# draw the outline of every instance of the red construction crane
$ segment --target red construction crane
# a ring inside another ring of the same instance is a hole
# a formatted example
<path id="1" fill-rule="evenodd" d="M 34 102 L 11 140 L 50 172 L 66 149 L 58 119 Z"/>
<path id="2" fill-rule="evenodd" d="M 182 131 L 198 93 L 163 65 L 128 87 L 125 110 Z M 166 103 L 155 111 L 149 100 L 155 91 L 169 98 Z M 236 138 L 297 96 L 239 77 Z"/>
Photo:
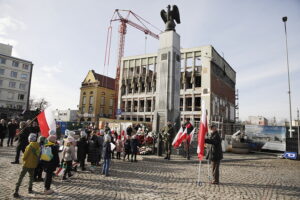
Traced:
<path id="1" fill-rule="evenodd" d="M 115 89 L 116 93 L 114 103 L 114 107 L 113 114 L 114 118 L 116 116 L 119 92 L 119 84 L 120 74 L 121 60 L 124 55 L 125 37 L 127 30 L 127 24 L 128 24 L 137 29 L 154 38 L 159 39 L 159 35 L 151 31 L 145 24 L 149 25 L 161 32 L 161 30 L 160 30 L 141 17 L 129 10 L 122 10 L 116 9 L 110 21 L 110 25 L 108 29 L 106 48 L 104 64 L 104 66 L 109 65 L 110 55 L 111 40 L 112 32 L 112 22 L 119 21 L 121 22 L 119 28 L 119 44 L 118 55 L 117 66 L 115 84 Z M 138 23 L 131 21 L 133 20 L 128 20 L 130 16 L 133 16 L 135 20 L 136 19 Z M 125 17 L 122 16 L 123 13 Z"/>

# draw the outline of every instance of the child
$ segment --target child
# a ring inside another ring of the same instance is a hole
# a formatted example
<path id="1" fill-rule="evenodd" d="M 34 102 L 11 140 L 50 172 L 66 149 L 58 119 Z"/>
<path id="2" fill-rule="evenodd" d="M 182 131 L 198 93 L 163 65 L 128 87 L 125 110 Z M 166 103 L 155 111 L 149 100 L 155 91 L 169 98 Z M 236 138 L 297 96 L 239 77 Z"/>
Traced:
<path id="1" fill-rule="evenodd" d="M 67 180 L 66 176 L 68 173 L 68 177 L 71 177 L 72 175 L 71 173 L 73 160 L 76 160 L 75 153 L 75 148 L 73 144 L 74 143 L 74 139 L 72 137 L 68 137 L 67 143 L 65 148 L 63 150 L 62 155 L 62 159 L 63 161 L 66 165 L 66 169 L 63 176 L 63 180 Z"/>
<path id="2" fill-rule="evenodd" d="M 129 156 L 131 153 L 130 137 L 128 134 L 128 137 L 125 142 L 124 145 L 124 155 L 123 160 L 124 162 L 127 155 L 127 159 L 129 162 Z"/>
<path id="3" fill-rule="evenodd" d="M 121 135 L 119 135 L 117 136 L 116 147 L 117 155 L 117 159 L 121 159 L 121 153 L 123 149 L 123 143 L 121 139 Z"/>
<path id="4" fill-rule="evenodd" d="M 56 136 L 54 135 L 50 135 L 47 139 L 48 142 L 47 143 L 43 148 L 43 149 L 49 147 L 51 148 L 51 153 L 52 155 L 50 160 L 43 160 L 42 156 L 41 159 L 42 166 L 43 168 L 46 173 L 44 185 L 45 189 L 44 194 L 48 195 L 54 193 L 54 191 L 50 189 L 52 181 L 52 177 L 54 172 L 59 165 L 59 158 L 58 151 L 58 147 L 56 144 Z M 42 155 L 43 157 L 43 154 Z"/>
<path id="5" fill-rule="evenodd" d="M 21 172 L 17 183 L 16 184 L 15 192 L 14 192 L 13 196 L 18 199 L 19 195 L 18 191 L 23 179 L 27 172 L 29 174 L 29 178 L 30 178 L 29 182 L 28 193 L 33 193 L 32 186 L 33 188 L 34 171 L 38 164 L 40 152 L 40 148 L 38 143 L 36 141 L 36 134 L 32 133 L 31 133 L 28 138 L 29 144 L 26 148 L 23 157 L 23 167 Z"/>
<path id="6" fill-rule="evenodd" d="M 85 171 L 85 162 L 86 156 L 88 152 L 88 146 L 87 135 L 85 131 L 81 131 L 80 135 L 81 137 L 79 141 L 77 143 L 77 148 L 78 146 L 77 153 L 77 157 L 78 161 L 80 164 L 80 166 L 82 171 Z"/>
<path id="7" fill-rule="evenodd" d="M 102 172 L 102 174 L 105 174 L 105 176 L 109 176 L 109 170 L 111 158 L 111 146 L 110 141 L 111 143 L 111 138 L 109 134 L 106 134 L 104 138 L 104 142 L 103 153 L 104 162 Z"/>
<path id="8" fill-rule="evenodd" d="M 42 174 L 43 169 L 42 166 L 41 162 L 39 161 L 38 165 L 35 170 L 34 173 L 34 181 L 37 182 L 41 182 L 43 181 Z M 42 149 L 46 142 L 46 138 L 42 136 L 41 135 L 38 139 L 38 144 L 39 142 L 40 149 Z M 40 154 L 39 157 L 40 159 Z"/>

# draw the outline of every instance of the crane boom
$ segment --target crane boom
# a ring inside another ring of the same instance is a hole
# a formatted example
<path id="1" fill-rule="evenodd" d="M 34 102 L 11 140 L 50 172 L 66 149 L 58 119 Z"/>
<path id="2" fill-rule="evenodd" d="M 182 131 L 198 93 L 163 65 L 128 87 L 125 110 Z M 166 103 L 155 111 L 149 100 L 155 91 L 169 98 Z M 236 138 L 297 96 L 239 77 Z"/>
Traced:
<path id="1" fill-rule="evenodd" d="M 115 84 L 115 91 L 116 93 L 114 101 L 113 112 L 113 116 L 115 117 L 117 113 L 117 107 L 119 94 L 119 90 L 120 70 L 122 57 L 124 56 L 125 38 L 125 36 L 127 32 L 127 24 L 128 24 L 133 27 L 156 39 L 159 39 L 159 35 L 150 30 L 145 24 L 146 22 L 149 26 L 150 25 L 161 32 L 163 32 L 133 12 L 129 10 L 124 10 L 116 9 L 110 21 L 110 29 L 111 27 L 112 22 L 119 21 L 121 22 L 119 28 L 119 43 L 118 56 L 116 73 Z M 105 61 L 104 65 L 105 65 L 110 62 L 109 61 L 109 57 L 110 53 L 106 52 L 105 55 Z M 130 15 L 134 16 L 135 18 L 140 24 L 136 23 L 131 20 L 129 20 Z M 107 42 L 106 47 L 106 51 L 110 49 L 111 41 Z M 121 12 L 125 12 L 126 13 L 126 17 L 122 16 Z M 109 35 L 112 32 L 108 32 Z"/>

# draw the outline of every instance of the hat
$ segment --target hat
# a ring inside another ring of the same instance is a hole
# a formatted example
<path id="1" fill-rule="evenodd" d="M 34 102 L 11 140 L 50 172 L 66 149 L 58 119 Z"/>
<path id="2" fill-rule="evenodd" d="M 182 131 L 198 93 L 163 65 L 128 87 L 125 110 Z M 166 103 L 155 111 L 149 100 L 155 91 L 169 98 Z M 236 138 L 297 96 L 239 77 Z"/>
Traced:
<path id="1" fill-rule="evenodd" d="M 30 133 L 29 137 L 28 138 L 29 141 L 31 142 L 35 142 L 37 139 L 37 137 L 35 133 Z"/>
<path id="2" fill-rule="evenodd" d="M 56 141 L 56 135 L 48 135 L 50 136 L 46 139 L 49 141 L 55 143 Z"/>
<path id="3" fill-rule="evenodd" d="M 49 130 L 49 135 L 55 135 L 56 133 L 56 131 L 54 130 Z"/>
<path id="4" fill-rule="evenodd" d="M 85 131 L 81 131 L 80 134 L 81 139 L 82 138 L 87 137 L 87 135 Z"/>

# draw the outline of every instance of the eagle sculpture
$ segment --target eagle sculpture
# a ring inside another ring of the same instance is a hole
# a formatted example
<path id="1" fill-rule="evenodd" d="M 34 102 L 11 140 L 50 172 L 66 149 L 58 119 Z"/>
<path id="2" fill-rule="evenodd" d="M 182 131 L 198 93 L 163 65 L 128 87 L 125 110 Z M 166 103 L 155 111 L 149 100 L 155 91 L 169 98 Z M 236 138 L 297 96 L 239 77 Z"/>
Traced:
<path id="1" fill-rule="evenodd" d="M 172 11 L 170 5 L 168 5 L 167 8 L 167 13 L 165 10 L 161 10 L 161 12 L 160 13 L 162 18 L 165 23 L 166 27 L 165 31 L 169 31 L 171 30 L 175 31 L 175 27 L 176 25 L 174 21 L 175 20 L 177 24 L 180 24 L 180 19 L 179 10 L 177 6 L 175 5 L 172 6 Z"/>

